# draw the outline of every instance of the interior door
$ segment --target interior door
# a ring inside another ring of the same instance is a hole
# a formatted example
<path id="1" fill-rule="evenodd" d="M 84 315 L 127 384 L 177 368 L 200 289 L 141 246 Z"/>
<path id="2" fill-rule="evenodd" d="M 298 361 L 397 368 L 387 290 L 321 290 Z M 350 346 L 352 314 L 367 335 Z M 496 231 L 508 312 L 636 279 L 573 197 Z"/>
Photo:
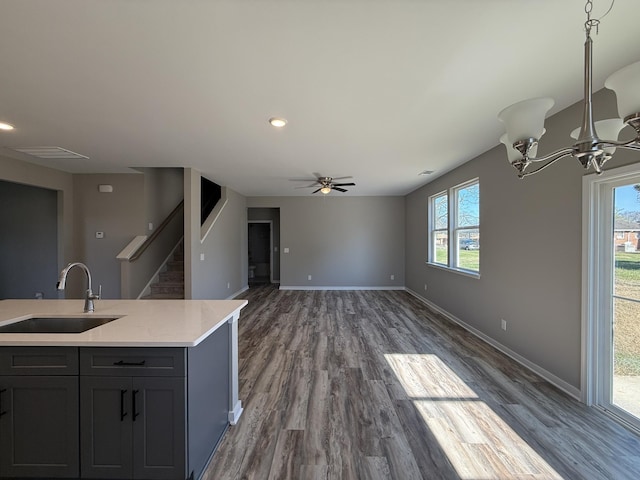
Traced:
<path id="1" fill-rule="evenodd" d="M 249 283 L 258 284 L 269 283 L 273 281 L 272 270 L 272 223 L 269 221 L 249 221 L 248 228 L 248 246 L 249 272 Z"/>

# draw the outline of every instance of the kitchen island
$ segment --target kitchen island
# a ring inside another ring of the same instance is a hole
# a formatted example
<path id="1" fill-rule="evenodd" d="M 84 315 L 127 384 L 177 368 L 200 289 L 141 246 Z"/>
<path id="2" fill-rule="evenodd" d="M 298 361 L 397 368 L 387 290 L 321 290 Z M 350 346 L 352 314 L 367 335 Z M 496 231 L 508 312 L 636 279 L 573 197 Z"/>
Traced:
<path id="1" fill-rule="evenodd" d="M 235 424 L 243 411 L 238 395 L 237 322 L 246 300 L 105 300 L 97 302 L 95 313 L 82 313 L 83 300 L 2 300 L 0 304 L 0 326 L 38 324 L 37 318 L 53 319 L 56 325 L 79 319 L 116 319 L 79 333 L 0 333 L 0 478 L 199 479 L 229 424 Z"/>

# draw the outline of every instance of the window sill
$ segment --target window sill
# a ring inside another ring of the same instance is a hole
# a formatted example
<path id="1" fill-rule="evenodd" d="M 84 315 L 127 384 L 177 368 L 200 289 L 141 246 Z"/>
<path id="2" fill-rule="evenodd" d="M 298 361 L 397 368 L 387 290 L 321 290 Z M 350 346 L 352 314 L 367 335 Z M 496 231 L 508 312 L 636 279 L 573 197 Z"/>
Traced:
<path id="1" fill-rule="evenodd" d="M 459 268 L 455 268 L 440 264 L 429 262 L 424 262 L 427 266 L 446 271 L 458 274 L 472 278 L 479 279 L 481 275 L 477 272 L 470 270 Z"/>

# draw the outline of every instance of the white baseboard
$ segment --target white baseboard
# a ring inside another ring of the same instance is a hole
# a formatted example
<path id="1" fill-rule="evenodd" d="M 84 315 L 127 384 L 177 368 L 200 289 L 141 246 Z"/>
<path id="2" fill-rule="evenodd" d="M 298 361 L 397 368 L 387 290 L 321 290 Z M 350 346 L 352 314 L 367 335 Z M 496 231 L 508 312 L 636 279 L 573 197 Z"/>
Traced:
<path id="1" fill-rule="evenodd" d="M 228 414 L 228 420 L 231 425 L 236 425 L 243 411 L 243 408 L 240 400 L 238 400 L 236 404 L 233 406 L 233 410 L 229 411 Z"/>
<path id="2" fill-rule="evenodd" d="M 249 286 L 247 285 L 245 286 L 236 292 L 227 297 L 226 300 L 230 300 L 234 299 L 239 295 L 243 293 L 249 289 Z"/>
<path id="3" fill-rule="evenodd" d="M 305 290 L 309 291 L 322 290 L 339 290 L 343 291 L 354 290 L 399 290 L 404 291 L 406 288 L 403 286 L 286 286 L 280 285 L 279 290 Z"/>
<path id="4" fill-rule="evenodd" d="M 523 366 L 532 371 L 550 383 L 577 400 L 581 401 L 581 390 L 570 384 L 543 368 L 503 345 L 491 337 L 478 330 L 442 308 L 428 300 L 409 288 L 404 288 L 407 292 L 433 309 L 441 314 L 446 318 L 455 323 L 511 358 Z"/>

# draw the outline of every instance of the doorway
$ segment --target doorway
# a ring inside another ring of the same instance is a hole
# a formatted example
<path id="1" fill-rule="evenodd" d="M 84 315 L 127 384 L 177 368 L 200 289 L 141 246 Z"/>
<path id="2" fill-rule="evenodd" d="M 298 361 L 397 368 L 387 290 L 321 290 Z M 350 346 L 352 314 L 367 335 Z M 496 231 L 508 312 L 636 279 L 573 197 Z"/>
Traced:
<path id="1" fill-rule="evenodd" d="M 583 270 L 586 274 L 584 284 L 583 317 L 583 349 L 585 353 L 583 376 L 583 393 L 586 403 L 596 405 L 632 428 L 640 430 L 640 166 L 633 165 L 606 172 L 599 177 L 589 176 L 584 179 L 585 196 L 585 240 L 583 260 Z"/>
<path id="2" fill-rule="evenodd" d="M 52 299 L 58 298 L 55 282 L 58 276 L 58 191 L 0 180 L 0 223 L 2 230 L 0 237 L 0 298 L 27 299 L 41 298 Z"/>
<path id="3" fill-rule="evenodd" d="M 272 221 L 268 220 L 250 220 L 248 223 L 248 261 L 249 265 L 248 282 L 250 286 L 271 283 L 273 282 L 273 258 L 272 254 L 273 248 L 273 229 Z"/>

